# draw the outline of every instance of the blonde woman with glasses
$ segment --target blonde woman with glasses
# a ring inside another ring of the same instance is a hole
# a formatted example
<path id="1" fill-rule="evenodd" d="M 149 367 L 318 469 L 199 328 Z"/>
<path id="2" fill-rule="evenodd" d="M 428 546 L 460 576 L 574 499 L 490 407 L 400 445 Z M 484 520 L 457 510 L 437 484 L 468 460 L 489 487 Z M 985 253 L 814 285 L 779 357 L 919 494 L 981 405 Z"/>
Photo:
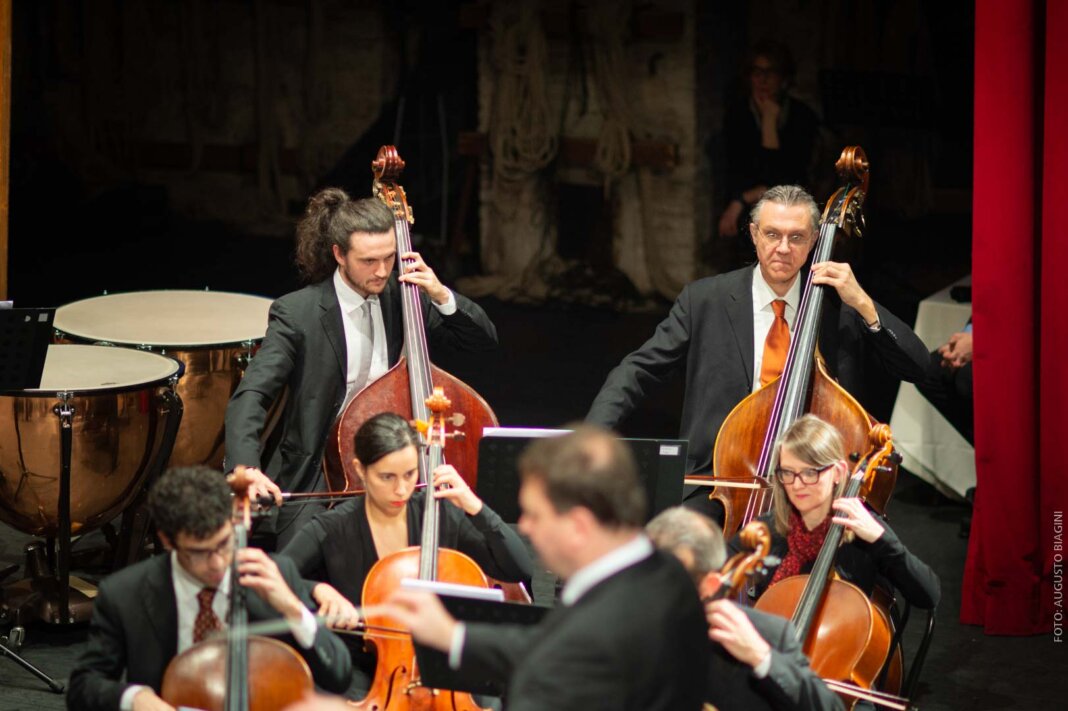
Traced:
<path id="1" fill-rule="evenodd" d="M 756 598 L 771 584 L 787 577 L 810 572 L 831 524 L 841 524 L 847 532 L 836 560 L 837 571 L 841 578 L 856 585 L 869 595 L 878 584 L 891 593 L 894 588 L 912 605 L 925 609 L 933 608 L 941 597 L 938 575 L 907 549 L 883 518 L 869 510 L 861 499 L 841 497 L 851 471 L 846 461 L 842 437 L 835 427 L 812 415 L 805 415 L 791 425 L 780 440 L 772 486 L 772 510 L 759 519 L 769 524 L 773 538 L 771 553 L 782 561 L 770 579 L 762 581 L 755 588 Z M 740 550 L 740 539 L 736 536 L 728 542 L 728 556 Z"/>

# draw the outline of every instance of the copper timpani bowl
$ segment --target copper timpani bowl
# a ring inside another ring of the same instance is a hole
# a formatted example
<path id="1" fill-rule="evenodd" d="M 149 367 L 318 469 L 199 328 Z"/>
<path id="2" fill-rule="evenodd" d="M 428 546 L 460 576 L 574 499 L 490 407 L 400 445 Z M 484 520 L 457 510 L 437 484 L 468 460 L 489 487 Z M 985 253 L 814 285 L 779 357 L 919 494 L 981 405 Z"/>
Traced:
<path id="1" fill-rule="evenodd" d="M 224 452 L 224 421 L 226 406 L 266 331 L 271 299 L 239 293 L 181 290 L 161 290 L 112 294 L 73 302 L 57 309 L 54 324 L 58 341 L 101 344 L 141 349 L 170 356 L 182 362 L 186 368 L 176 388 L 186 409 L 172 451 L 170 466 L 202 464 L 220 469 Z"/>
<path id="2" fill-rule="evenodd" d="M 71 409 L 70 521 L 75 534 L 107 522 L 127 507 L 142 487 L 146 475 L 160 457 L 168 417 L 181 416 L 168 402 L 180 370 L 179 362 L 165 356 L 136 350 L 87 345 L 50 344 L 39 389 L 0 392 L 0 519 L 26 534 L 46 536 L 57 534 L 61 460 L 61 408 Z"/>

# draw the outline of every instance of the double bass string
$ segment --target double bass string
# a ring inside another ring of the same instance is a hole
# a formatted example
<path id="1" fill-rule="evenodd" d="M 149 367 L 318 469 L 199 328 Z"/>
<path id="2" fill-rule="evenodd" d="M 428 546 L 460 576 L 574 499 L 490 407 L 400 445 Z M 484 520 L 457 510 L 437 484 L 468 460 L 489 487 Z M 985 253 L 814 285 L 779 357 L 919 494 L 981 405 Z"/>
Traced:
<path id="1" fill-rule="evenodd" d="M 758 463 L 758 475 L 768 481 L 772 474 L 770 470 L 775 442 L 785 428 L 802 414 L 805 391 L 813 365 L 813 360 L 799 358 L 798 353 L 815 352 L 816 345 L 814 341 L 822 310 L 824 289 L 812 282 L 812 274 L 810 270 L 806 279 L 798 309 L 798 317 L 790 343 L 785 366 L 779 380 L 779 389 L 776 394 Z M 832 220 L 821 222 L 816 248 L 813 253 L 812 263 L 816 263 L 828 260 L 833 249 L 836 226 Z M 749 498 L 742 522 L 743 526 L 757 516 L 767 510 L 767 498 L 771 493 L 766 489 L 760 489 Z M 841 189 L 830 201 L 838 208 L 839 196 L 846 193 Z"/>

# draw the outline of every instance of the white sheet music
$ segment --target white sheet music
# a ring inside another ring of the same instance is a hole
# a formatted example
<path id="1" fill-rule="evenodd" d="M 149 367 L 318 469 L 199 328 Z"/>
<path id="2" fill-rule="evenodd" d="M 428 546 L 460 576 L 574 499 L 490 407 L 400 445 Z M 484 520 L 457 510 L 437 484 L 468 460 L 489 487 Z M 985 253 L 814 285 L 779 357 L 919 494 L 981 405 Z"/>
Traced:
<path id="1" fill-rule="evenodd" d="M 436 581 L 411 578 L 401 579 L 401 588 L 412 590 L 422 590 L 443 595 L 495 602 L 504 602 L 504 591 L 498 588 L 488 588 Z"/>
<path id="2" fill-rule="evenodd" d="M 483 437 L 506 437 L 529 438 L 536 438 L 553 437 L 568 434 L 572 430 L 561 429 L 527 428 L 515 427 L 483 427 Z"/>

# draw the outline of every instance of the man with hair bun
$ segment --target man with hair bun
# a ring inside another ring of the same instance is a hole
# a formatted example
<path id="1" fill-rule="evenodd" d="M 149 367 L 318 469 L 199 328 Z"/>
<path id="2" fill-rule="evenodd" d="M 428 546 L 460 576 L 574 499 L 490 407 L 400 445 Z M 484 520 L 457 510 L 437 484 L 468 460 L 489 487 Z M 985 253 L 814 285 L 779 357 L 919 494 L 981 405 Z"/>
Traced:
<path id="1" fill-rule="evenodd" d="M 296 264 L 307 286 L 277 299 L 271 306 L 266 336 L 228 404 L 225 421 L 226 472 L 244 464 L 254 480 L 250 496 L 272 495 L 280 502 L 280 491 L 308 492 L 322 489 L 321 460 L 331 425 L 357 392 L 386 373 L 398 361 L 404 347 L 400 281 L 419 286 L 424 321 L 431 346 L 477 351 L 497 347 L 496 329 L 481 307 L 444 286 L 418 253 L 397 254 L 393 212 L 376 198 L 351 199 L 341 188 L 326 188 L 311 197 L 304 216 L 297 226 Z M 317 504 L 286 508 L 256 530 L 257 540 L 270 548 L 282 548 L 303 522 L 323 508 Z M 288 385 L 288 395 L 279 425 L 282 432 L 265 447 L 260 444 L 269 410 Z"/>

